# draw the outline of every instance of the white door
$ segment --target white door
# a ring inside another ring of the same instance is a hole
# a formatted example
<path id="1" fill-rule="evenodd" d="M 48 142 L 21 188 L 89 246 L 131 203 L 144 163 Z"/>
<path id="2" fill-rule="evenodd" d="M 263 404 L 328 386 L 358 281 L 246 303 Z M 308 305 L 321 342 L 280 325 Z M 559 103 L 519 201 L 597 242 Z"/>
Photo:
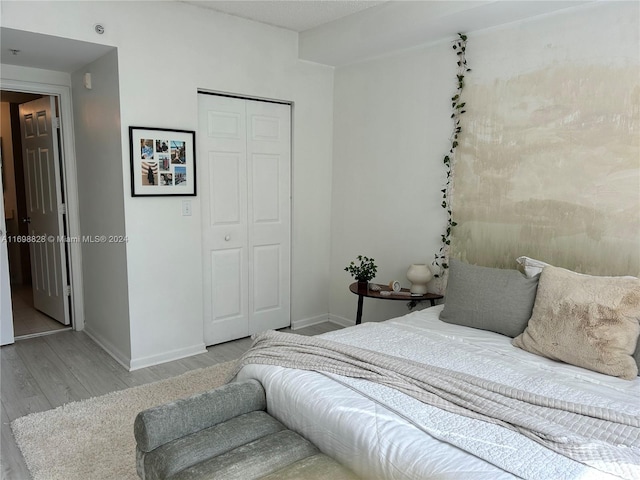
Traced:
<path id="1" fill-rule="evenodd" d="M 201 94 L 199 98 L 199 122 L 198 157 L 203 219 L 205 344 L 209 345 L 243 337 L 264 330 L 290 326 L 290 205 L 291 129 L 289 105 Z"/>
<path id="2" fill-rule="evenodd" d="M 20 114 L 27 210 L 28 217 L 22 220 L 29 222 L 30 249 L 33 296 L 34 307 L 65 325 L 70 325 L 69 306 L 67 298 L 67 275 L 65 242 L 59 240 L 64 234 L 63 222 L 64 206 L 62 202 L 60 164 L 57 129 L 55 115 L 55 97 L 47 96 L 40 99 L 20 105 Z"/>

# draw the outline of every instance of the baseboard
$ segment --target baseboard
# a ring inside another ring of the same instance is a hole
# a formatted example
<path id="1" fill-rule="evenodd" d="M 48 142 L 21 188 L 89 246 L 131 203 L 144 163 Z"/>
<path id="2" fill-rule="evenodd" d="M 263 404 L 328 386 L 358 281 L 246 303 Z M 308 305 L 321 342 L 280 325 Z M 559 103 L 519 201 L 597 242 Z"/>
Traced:
<path id="1" fill-rule="evenodd" d="M 204 343 L 151 356 L 138 359 L 132 359 L 123 353 L 110 342 L 95 332 L 91 331 L 91 327 L 85 327 L 83 330 L 90 338 L 127 370 L 132 371 L 151 366 L 176 360 L 198 354 L 207 352 Z"/>
<path id="2" fill-rule="evenodd" d="M 355 320 L 352 320 L 347 318 L 332 314 L 330 314 L 329 317 L 328 321 L 335 324 L 345 327 L 355 326 Z"/>
<path id="3" fill-rule="evenodd" d="M 126 369 L 129 370 L 130 359 L 129 356 L 123 353 L 110 342 L 97 333 L 92 331 L 90 327 L 85 324 L 85 327 L 82 331 L 86 334 L 107 353 Z"/>
<path id="4" fill-rule="evenodd" d="M 204 342 L 199 344 L 154 355 L 137 359 L 132 359 L 128 368 L 131 371 L 172 361 L 207 352 Z"/>
<path id="5" fill-rule="evenodd" d="M 291 323 L 291 329 L 294 330 L 315 325 L 329 321 L 328 314 L 323 314 L 313 317 L 311 317 L 293 321 Z"/>

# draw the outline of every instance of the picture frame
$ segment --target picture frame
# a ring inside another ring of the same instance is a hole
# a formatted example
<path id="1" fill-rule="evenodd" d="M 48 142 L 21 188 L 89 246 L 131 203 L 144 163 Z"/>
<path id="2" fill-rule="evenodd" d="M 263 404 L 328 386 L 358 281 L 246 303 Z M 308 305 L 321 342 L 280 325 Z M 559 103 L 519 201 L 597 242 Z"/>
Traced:
<path id="1" fill-rule="evenodd" d="M 140 196 L 196 196 L 196 172 L 195 131 L 172 129 L 129 126 L 131 176 L 131 193 L 133 197 Z"/>

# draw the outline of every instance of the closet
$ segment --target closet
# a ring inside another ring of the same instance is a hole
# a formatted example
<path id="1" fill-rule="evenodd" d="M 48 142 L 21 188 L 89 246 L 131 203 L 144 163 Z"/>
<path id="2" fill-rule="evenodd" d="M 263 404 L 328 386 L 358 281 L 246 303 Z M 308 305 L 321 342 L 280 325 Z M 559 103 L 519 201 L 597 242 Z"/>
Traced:
<path id="1" fill-rule="evenodd" d="M 287 104 L 199 93 L 199 119 L 197 164 L 201 195 L 203 234 L 204 336 L 207 346 L 247 336 L 260 331 L 290 326 L 291 176 L 291 106 Z"/>

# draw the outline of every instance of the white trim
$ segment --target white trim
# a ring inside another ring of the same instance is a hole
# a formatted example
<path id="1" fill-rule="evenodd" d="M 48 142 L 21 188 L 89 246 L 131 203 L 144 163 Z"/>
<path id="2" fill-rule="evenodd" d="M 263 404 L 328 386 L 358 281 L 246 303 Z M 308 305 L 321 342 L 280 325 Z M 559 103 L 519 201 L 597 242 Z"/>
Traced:
<path id="1" fill-rule="evenodd" d="M 59 329 L 51 330 L 43 332 L 28 334 L 16 336 L 15 339 L 16 341 L 20 340 L 24 340 L 34 338 L 60 333 L 61 332 L 70 331 L 73 329 L 70 327 L 66 327 Z"/>
<path id="2" fill-rule="evenodd" d="M 347 318 L 332 314 L 330 314 L 329 317 L 328 321 L 335 324 L 339 325 L 343 327 L 347 327 L 354 326 L 355 324 L 355 320 L 352 320 Z"/>
<path id="3" fill-rule="evenodd" d="M 78 205 L 78 191 L 75 149 L 74 130 L 71 89 L 71 86 L 31 82 L 12 79 L 0 78 L 0 89 L 57 96 L 59 101 L 60 116 L 61 122 L 63 158 L 61 174 L 63 178 L 67 212 L 65 219 L 69 237 L 80 237 L 80 223 Z M 71 301 L 73 314 L 72 323 L 74 330 L 84 330 L 84 304 L 82 274 L 81 244 L 70 242 L 68 246 L 70 273 L 70 281 L 72 289 Z"/>
<path id="4" fill-rule="evenodd" d="M 294 102 L 290 100 L 277 99 L 273 98 L 248 95 L 241 94 L 229 92 L 198 88 L 197 92 L 198 94 L 219 96 L 239 99 L 243 100 L 258 101 L 269 103 L 283 104 L 292 106 Z"/>
<path id="5" fill-rule="evenodd" d="M 12 302 L 10 301 L 11 295 L 9 271 L 8 245 L 4 238 L 0 238 L 0 332 L 0 345 L 6 345 L 15 343 L 13 323 Z M 6 225 L 4 201 L 4 196 L 0 194 L 0 209 L 2 213 L 0 220 L 0 237 L 4 237 L 6 230 Z M 0 164 L 0 173 L 4 174 L 2 166 Z"/>
<path id="6" fill-rule="evenodd" d="M 207 352 L 204 342 L 193 346 L 174 350 L 138 359 L 132 359 L 129 366 L 127 367 L 129 371 L 132 371 L 180 359 Z"/>
<path id="7" fill-rule="evenodd" d="M 85 329 L 84 328 L 84 333 L 88 336 L 98 345 L 121 365 L 126 369 L 129 370 L 131 361 L 128 355 L 127 355 L 122 352 L 110 342 L 100 335 L 92 331 L 90 327 Z"/>
<path id="8" fill-rule="evenodd" d="M 323 314 L 318 316 L 292 321 L 291 324 L 291 330 L 296 330 L 307 327 L 327 322 L 329 318 L 328 314 Z"/>

